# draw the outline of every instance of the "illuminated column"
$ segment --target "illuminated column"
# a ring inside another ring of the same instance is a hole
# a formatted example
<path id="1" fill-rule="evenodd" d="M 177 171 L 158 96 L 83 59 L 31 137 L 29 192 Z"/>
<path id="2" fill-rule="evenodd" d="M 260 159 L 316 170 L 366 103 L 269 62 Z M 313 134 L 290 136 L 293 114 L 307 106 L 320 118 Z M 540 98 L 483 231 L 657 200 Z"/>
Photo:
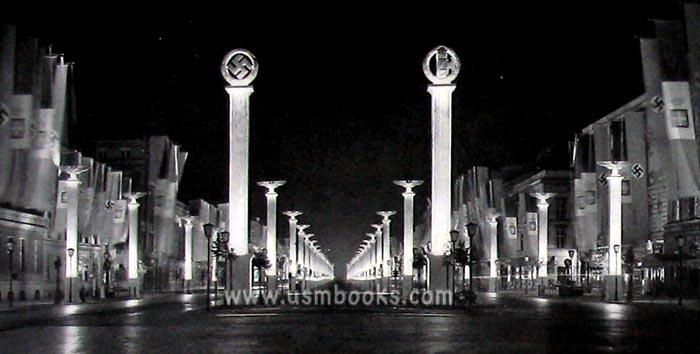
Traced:
<path id="1" fill-rule="evenodd" d="M 383 272 L 382 277 L 386 279 L 382 281 L 382 287 L 384 287 L 384 290 L 389 291 L 391 272 L 391 268 L 389 265 L 392 259 L 390 249 L 390 217 L 396 214 L 396 211 L 378 211 L 377 214 L 382 217 L 382 236 L 383 234 L 382 243 L 382 264 Z"/>
<path id="2" fill-rule="evenodd" d="M 375 235 L 376 235 L 374 247 L 375 247 L 375 265 L 376 269 L 375 274 L 375 279 L 379 279 L 379 283 L 375 282 L 375 288 L 379 288 L 381 285 L 381 279 L 383 276 L 384 267 L 383 265 L 385 261 L 384 259 L 383 246 L 383 224 L 373 224 L 372 227 L 375 228 Z"/>
<path id="3" fill-rule="evenodd" d="M 289 217 L 289 272 L 288 276 L 289 280 L 289 291 L 291 292 L 295 290 L 295 280 L 294 280 L 297 276 L 297 227 L 298 219 L 295 217 L 302 215 L 302 212 L 298 211 L 286 211 L 282 213 Z"/>
<path id="4" fill-rule="evenodd" d="M 185 241 L 184 252 L 184 271 L 183 278 L 186 284 L 185 285 L 187 291 L 189 292 L 192 278 L 192 262 L 193 264 L 192 247 L 193 243 L 192 236 L 192 230 L 193 226 L 192 222 L 193 218 L 191 217 L 182 217 L 178 219 L 184 230 L 184 237 Z"/>
<path id="5" fill-rule="evenodd" d="M 139 288 L 138 257 L 138 210 L 140 205 L 136 200 L 147 193 L 139 192 L 124 193 L 124 197 L 128 199 L 127 206 L 129 222 L 128 227 L 128 277 L 134 296 L 138 297 L 140 294 Z"/>
<path id="6" fill-rule="evenodd" d="M 615 251 L 616 245 L 618 251 L 622 244 L 622 182 L 624 178 L 621 173 L 628 168 L 628 162 L 624 161 L 602 161 L 597 164 L 610 170 L 610 174 L 606 178 L 608 186 L 609 202 L 608 224 L 609 228 L 608 233 L 608 265 L 609 273 L 606 277 L 606 300 L 612 300 L 617 301 L 620 297 L 620 288 L 622 290 L 621 253 Z"/>
<path id="7" fill-rule="evenodd" d="M 308 280 L 310 276 L 310 267 L 309 263 L 310 255 L 310 248 L 309 244 L 310 242 L 310 238 L 314 236 L 314 234 L 303 234 L 303 243 L 302 241 L 303 256 L 302 265 L 304 270 L 303 279 L 303 284 L 302 289 L 308 289 L 309 283 L 308 285 Z"/>
<path id="8" fill-rule="evenodd" d="M 557 194 L 553 193 L 541 193 L 531 193 L 531 196 L 537 199 L 538 217 L 538 265 L 537 276 L 540 280 L 540 285 L 545 286 L 547 283 L 547 278 L 548 274 L 547 270 L 548 252 L 548 209 L 549 203 L 546 201 Z"/>
<path id="9" fill-rule="evenodd" d="M 413 240 L 414 208 L 414 198 L 415 194 L 412 189 L 423 184 L 423 181 L 417 180 L 401 180 L 397 181 L 394 181 L 394 183 L 405 188 L 404 192 L 402 194 L 404 198 L 404 218 L 403 257 L 402 272 L 403 277 L 402 292 L 403 297 L 408 297 L 412 289 L 413 279 Z"/>
<path id="10" fill-rule="evenodd" d="M 252 82 L 257 75 L 259 67 L 255 57 L 248 51 L 244 49 L 234 49 L 225 56 L 221 66 L 221 72 L 228 85 L 226 89 L 229 99 L 229 205 L 228 226 L 230 235 L 228 248 L 233 248 L 238 257 L 234 264 L 234 288 L 241 290 L 249 290 L 251 286 L 250 267 L 250 256 L 248 252 L 248 193 L 249 171 L 249 98 L 253 91 Z"/>
<path id="11" fill-rule="evenodd" d="M 277 254 L 276 249 L 277 245 L 276 234 L 277 219 L 276 221 L 277 209 L 277 199 L 278 193 L 275 192 L 275 189 L 285 184 L 287 181 L 264 181 L 262 182 L 258 182 L 258 185 L 267 188 L 266 196 L 267 206 L 267 228 L 266 247 L 268 252 L 268 256 L 270 260 L 270 267 L 266 272 L 272 275 L 268 277 L 268 291 L 275 291 L 277 288 L 278 277 L 277 266 Z"/>
<path id="12" fill-rule="evenodd" d="M 501 213 L 497 212 L 495 208 L 488 208 L 486 219 L 488 226 L 489 252 L 489 277 L 488 292 L 496 292 L 497 288 L 498 274 L 497 262 L 498 258 L 498 248 L 497 244 L 498 226 L 497 218 L 501 216 Z"/>
<path id="13" fill-rule="evenodd" d="M 423 69 L 425 76 L 433 83 L 428 86 L 428 91 L 432 97 L 432 157 L 431 202 L 431 219 L 430 223 L 432 247 L 431 254 L 441 256 L 442 252 L 446 250 L 450 243 L 449 234 L 451 227 L 451 122 L 452 93 L 457 86 L 451 82 L 457 77 L 460 67 L 459 59 L 451 48 L 440 46 L 430 51 L 423 62 Z"/>
<path id="14" fill-rule="evenodd" d="M 68 174 L 68 179 L 59 182 L 65 185 L 65 201 L 67 205 L 66 216 L 66 233 L 65 256 L 66 263 L 65 270 L 66 278 L 76 278 L 78 275 L 79 251 L 78 228 L 78 210 L 79 188 L 80 182 L 78 178 L 79 174 L 88 170 L 79 165 L 60 167 L 61 172 Z M 75 292 L 75 287 L 69 287 L 69 292 Z M 80 164 L 79 157 L 77 163 Z M 63 201 L 64 196 L 60 196 Z M 73 250 L 71 255 L 71 249 Z"/>

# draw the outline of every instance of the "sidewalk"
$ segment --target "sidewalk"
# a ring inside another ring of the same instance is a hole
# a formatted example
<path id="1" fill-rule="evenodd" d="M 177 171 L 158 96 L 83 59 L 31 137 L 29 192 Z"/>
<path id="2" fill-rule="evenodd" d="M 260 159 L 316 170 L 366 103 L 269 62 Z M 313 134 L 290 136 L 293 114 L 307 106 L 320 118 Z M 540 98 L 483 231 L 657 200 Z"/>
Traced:
<path id="1" fill-rule="evenodd" d="M 143 294 L 138 298 L 126 297 L 97 299 L 93 298 L 86 298 L 84 302 L 81 302 L 80 299 L 73 299 L 73 302 L 70 302 L 66 299 L 57 304 L 50 300 L 14 301 L 11 308 L 8 301 L 0 302 L 0 315 L 10 312 L 23 312 L 30 309 L 60 308 L 65 306 L 86 307 L 95 307 L 99 305 L 113 304 L 115 305 L 129 301 L 141 300 L 146 304 L 151 304 L 160 302 L 171 297 L 185 294 L 181 292 L 163 292 L 165 293 Z"/>
<path id="2" fill-rule="evenodd" d="M 606 301 L 602 299 L 599 292 L 586 293 L 582 296 L 561 296 L 556 293 L 549 293 L 544 296 L 538 296 L 536 289 L 525 294 L 525 290 L 515 289 L 509 289 L 505 290 L 499 290 L 495 296 L 505 296 L 527 298 L 536 298 L 560 301 L 578 302 L 601 303 L 628 305 L 644 305 L 669 306 L 679 308 L 685 308 L 700 311 L 700 303 L 697 298 L 693 298 L 683 299 L 683 305 L 679 306 L 677 297 L 673 298 L 665 297 L 655 297 L 647 295 L 636 295 L 630 303 L 624 295 L 619 301 Z"/>

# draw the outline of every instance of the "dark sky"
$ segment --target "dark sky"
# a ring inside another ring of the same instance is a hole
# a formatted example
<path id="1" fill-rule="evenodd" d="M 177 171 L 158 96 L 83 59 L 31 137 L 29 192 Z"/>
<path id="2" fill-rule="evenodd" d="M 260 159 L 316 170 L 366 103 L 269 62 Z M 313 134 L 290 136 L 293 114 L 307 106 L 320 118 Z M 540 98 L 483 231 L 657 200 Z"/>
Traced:
<path id="1" fill-rule="evenodd" d="M 180 200 L 203 198 L 216 203 L 227 200 L 227 98 L 218 66 L 228 50 L 243 47 L 255 53 L 261 65 L 251 100 L 251 217 L 265 217 L 263 188 L 253 185 L 256 180 L 285 179 L 289 183 L 280 189 L 279 208 L 304 210 L 301 220 L 312 225 L 309 231 L 317 234 L 321 244 L 332 247 L 331 258 L 342 267 L 372 224 L 381 220 L 375 210 L 402 210 L 401 189 L 391 180 L 406 178 L 430 180 L 430 98 L 420 65 L 427 51 L 438 45 L 448 45 L 461 57 L 462 67 L 454 94 L 453 127 L 454 175 L 476 164 L 497 168 L 514 164 L 535 164 L 537 154 L 554 143 L 566 157 L 566 143 L 573 133 L 642 93 L 638 35 L 646 30 L 645 16 L 672 16 L 675 6 L 643 2 L 597 5 L 586 2 L 562 2 L 557 6 L 535 4 L 455 7 L 438 4 L 422 4 L 426 8 L 384 9 L 362 8 L 276 9 L 277 16 L 266 15 L 271 9 L 242 10 L 224 7 L 207 15 L 200 11 L 170 15 L 113 11 L 40 20 L 29 16 L 3 18 L 4 22 L 20 22 L 20 31 L 32 33 L 74 62 L 81 81 L 78 94 L 82 143 L 87 152 L 93 140 L 167 134 L 190 153 L 180 191 Z M 417 189 L 416 212 L 425 211 L 428 184 Z M 395 217 L 393 234 L 401 234 L 401 213 Z M 280 217 L 279 232 L 286 235 L 286 217 Z"/>

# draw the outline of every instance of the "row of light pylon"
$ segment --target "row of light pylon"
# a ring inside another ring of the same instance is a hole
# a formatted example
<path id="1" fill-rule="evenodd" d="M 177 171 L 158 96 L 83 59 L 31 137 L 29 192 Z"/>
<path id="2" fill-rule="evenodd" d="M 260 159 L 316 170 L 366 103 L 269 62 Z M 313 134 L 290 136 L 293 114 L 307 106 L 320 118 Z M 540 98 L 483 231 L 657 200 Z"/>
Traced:
<path id="1" fill-rule="evenodd" d="M 353 258 L 346 265 L 347 275 L 348 279 L 355 280 L 370 280 L 390 277 L 393 265 L 390 246 L 390 217 L 397 213 L 394 211 L 378 211 L 377 214 L 382 217 L 382 224 L 371 224 L 375 231 L 365 234 L 369 237 L 363 240 Z"/>
<path id="2" fill-rule="evenodd" d="M 286 211 L 282 214 L 289 216 L 289 230 L 290 234 L 289 253 L 289 260 L 291 277 L 294 278 L 310 281 L 333 279 L 334 269 L 334 265 L 329 261 L 317 239 L 312 239 L 315 235 L 312 233 L 307 233 L 308 224 L 298 224 L 297 216 L 303 215 L 301 211 Z"/>

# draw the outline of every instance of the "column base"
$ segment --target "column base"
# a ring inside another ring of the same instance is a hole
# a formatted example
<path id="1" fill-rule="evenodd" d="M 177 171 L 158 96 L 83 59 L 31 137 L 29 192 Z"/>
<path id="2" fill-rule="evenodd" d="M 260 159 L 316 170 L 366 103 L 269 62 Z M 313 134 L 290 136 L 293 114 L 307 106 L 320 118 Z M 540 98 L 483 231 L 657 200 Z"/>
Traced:
<path id="1" fill-rule="evenodd" d="M 232 284 L 233 290 L 240 291 L 251 291 L 252 280 L 251 279 L 252 274 L 251 269 L 251 264 L 252 254 L 249 254 L 238 256 L 236 260 L 234 261 L 232 266 L 233 270 L 232 279 Z"/>
<path id="2" fill-rule="evenodd" d="M 429 270 L 428 289 L 433 290 L 449 290 L 447 284 L 446 273 L 447 269 L 442 265 L 442 261 L 444 256 L 440 255 L 428 255 L 429 263 Z"/>
<path id="3" fill-rule="evenodd" d="M 605 275 L 605 293 L 604 300 L 611 302 L 626 301 L 626 295 L 624 292 L 624 279 L 622 275 Z"/>
<path id="4" fill-rule="evenodd" d="M 413 276 L 411 275 L 404 275 L 402 281 L 402 290 L 401 288 L 402 294 L 402 299 L 409 299 L 410 294 L 413 288 Z"/>
<path id="5" fill-rule="evenodd" d="M 498 277 L 489 277 L 488 280 L 488 292 L 491 293 L 496 293 L 497 291 L 497 287 Z"/>

